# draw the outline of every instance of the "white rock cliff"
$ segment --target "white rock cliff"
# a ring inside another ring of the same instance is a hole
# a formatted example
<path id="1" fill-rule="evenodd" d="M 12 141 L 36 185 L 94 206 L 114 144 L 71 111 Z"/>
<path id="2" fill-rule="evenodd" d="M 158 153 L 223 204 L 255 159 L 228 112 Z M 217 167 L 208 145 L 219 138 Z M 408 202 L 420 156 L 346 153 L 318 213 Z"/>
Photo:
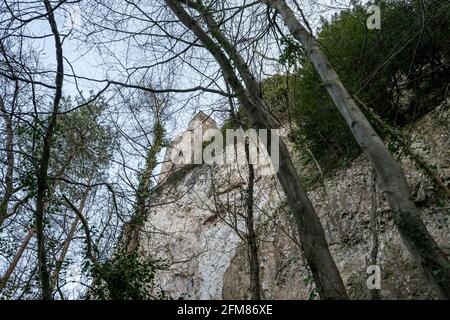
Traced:
<path id="1" fill-rule="evenodd" d="M 185 165 L 171 173 L 155 195 L 148 219 L 141 234 L 141 250 L 145 256 L 164 259 L 167 268 L 156 273 L 157 284 L 169 297 L 191 299 L 249 299 L 249 276 L 245 238 L 245 225 L 242 218 L 247 174 L 246 166 L 231 166 Z M 365 299 L 370 297 L 366 286 L 367 268 L 371 252 L 377 251 L 377 263 L 381 268 L 381 299 L 419 298 L 434 298 L 434 295 L 403 245 L 393 224 L 389 208 L 378 189 L 376 214 L 372 205 L 373 173 L 367 160 L 362 154 L 347 168 L 335 171 L 308 193 L 324 227 L 330 248 L 351 298 Z M 255 222 L 258 239 L 263 297 L 273 299 L 308 299 L 316 297 L 313 283 L 296 238 L 295 226 L 290 218 L 283 193 L 274 176 L 261 176 L 257 172 L 255 186 Z M 448 185 L 450 181 L 450 115 L 448 106 L 442 106 L 425 116 L 412 127 L 410 134 L 413 148 L 434 167 L 443 181 Z M 433 184 L 414 164 L 407 156 L 401 155 L 400 160 L 427 228 L 446 252 L 450 252 L 450 200 L 437 193 Z M 378 245 L 374 249 L 373 234 L 374 230 L 378 236 Z M 306 171 L 299 168 L 301 175 Z"/>

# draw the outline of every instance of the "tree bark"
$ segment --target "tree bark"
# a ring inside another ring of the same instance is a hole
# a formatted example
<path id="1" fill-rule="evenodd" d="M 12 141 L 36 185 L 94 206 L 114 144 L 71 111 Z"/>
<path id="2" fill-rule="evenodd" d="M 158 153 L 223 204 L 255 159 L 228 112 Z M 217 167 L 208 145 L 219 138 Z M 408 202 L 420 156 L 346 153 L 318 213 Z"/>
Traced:
<path id="1" fill-rule="evenodd" d="M 5 220 L 8 216 L 7 210 L 9 201 L 14 191 L 13 179 L 14 165 L 13 136 L 13 127 L 12 120 L 11 116 L 8 116 L 6 109 L 4 105 L 4 101 L 2 96 L 0 96 L 0 111 L 3 118 L 5 122 L 6 134 L 5 146 L 6 152 L 6 160 L 7 166 L 5 176 L 5 192 L 0 202 L 0 230 Z"/>
<path id="2" fill-rule="evenodd" d="M 250 282 L 251 300 L 261 300 L 261 288 L 259 270 L 259 261 L 258 254 L 257 237 L 254 228 L 254 185 L 255 177 L 254 166 L 250 162 L 249 148 L 248 143 L 245 143 L 245 147 L 246 155 L 248 163 L 249 175 L 248 180 L 246 204 L 247 210 L 246 215 L 247 241 L 249 261 L 250 271 Z"/>
<path id="3" fill-rule="evenodd" d="M 52 282 L 57 283 L 61 269 L 69 248 L 74 236 L 80 221 L 79 217 L 80 216 L 76 215 L 74 220 L 71 225 L 67 237 L 64 242 L 58 259 L 55 266 L 55 269 L 52 275 Z M 87 190 L 83 193 L 78 209 L 81 213 L 84 209 L 85 205 L 88 195 L 89 191 Z"/>
<path id="4" fill-rule="evenodd" d="M 0 280 L 0 292 L 5 288 L 8 281 L 23 253 L 28 245 L 29 242 L 35 231 L 34 229 L 30 229 L 27 234 L 21 246 L 17 252 L 8 268 L 5 273 Z"/>
<path id="5" fill-rule="evenodd" d="M 55 81 L 56 90 L 53 102 L 53 108 L 49 123 L 44 134 L 42 154 L 39 161 L 37 176 L 36 214 L 36 230 L 38 247 L 37 250 L 39 273 L 41 286 L 41 296 L 43 300 L 52 300 L 52 293 L 46 255 L 44 227 L 45 227 L 44 216 L 46 198 L 48 187 L 48 169 L 50 160 L 51 148 L 54 133 L 58 118 L 59 106 L 62 96 L 62 89 L 64 73 L 63 64 L 63 59 L 62 44 L 57 25 L 51 5 L 48 0 L 44 0 L 48 20 L 54 37 L 56 54 L 57 70 Z"/>
<path id="6" fill-rule="evenodd" d="M 296 218 L 300 241 L 306 258 L 314 278 L 321 299 L 348 299 L 346 291 L 338 270 L 330 253 L 323 228 L 313 207 L 301 183 L 284 141 L 280 139 L 279 149 L 280 165 L 277 175 L 279 181 L 285 193 L 291 211 Z M 276 124 L 260 97 L 259 88 L 256 81 L 242 58 L 232 46 L 218 45 L 183 8 L 178 0 L 166 0 L 167 5 L 184 25 L 193 32 L 206 48 L 215 58 L 222 70 L 226 81 L 237 96 L 241 105 L 246 109 L 255 129 L 268 129 L 275 128 Z M 230 61 L 223 52 L 221 48 L 228 52 L 247 87 L 246 91 L 235 74 Z M 212 29 L 213 37 L 224 39 L 217 27 Z M 271 150 L 268 144 L 267 150 Z"/>
<path id="7" fill-rule="evenodd" d="M 370 190 L 371 198 L 371 209 L 370 226 L 372 238 L 372 244 L 369 260 L 370 265 L 377 265 L 378 257 L 379 246 L 378 231 L 379 233 L 377 217 L 378 213 L 378 205 L 377 182 L 377 178 L 375 170 L 373 170 L 372 175 L 372 182 Z M 380 294 L 379 290 L 375 289 L 370 289 L 371 300 L 380 300 Z"/>
<path id="8" fill-rule="evenodd" d="M 131 253 L 137 250 L 139 246 L 139 235 L 146 218 L 148 208 L 147 204 L 150 197 L 150 188 L 152 173 L 157 164 L 157 155 L 162 148 L 164 139 L 164 128 L 158 114 L 153 127 L 154 141 L 147 154 L 145 168 L 140 177 L 138 189 L 136 195 L 136 202 L 134 214 L 129 222 L 125 226 L 123 232 L 125 240 L 124 246 L 126 253 Z"/>
<path id="9" fill-rule="evenodd" d="M 404 244 L 416 261 L 418 265 L 422 267 L 428 280 L 441 299 L 450 299 L 450 264 L 446 255 L 430 235 L 419 216 L 418 211 L 412 199 L 404 173 L 387 148 L 382 140 L 375 131 L 349 94 L 331 65 L 322 52 L 315 38 L 301 24 L 284 0 L 261 0 L 266 4 L 279 12 L 293 37 L 302 44 L 306 53 L 322 80 L 330 96 L 347 123 L 359 145 L 367 154 L 379 177 L 381 186 L 393 212 L 394 222 L 400 233 Z"/>

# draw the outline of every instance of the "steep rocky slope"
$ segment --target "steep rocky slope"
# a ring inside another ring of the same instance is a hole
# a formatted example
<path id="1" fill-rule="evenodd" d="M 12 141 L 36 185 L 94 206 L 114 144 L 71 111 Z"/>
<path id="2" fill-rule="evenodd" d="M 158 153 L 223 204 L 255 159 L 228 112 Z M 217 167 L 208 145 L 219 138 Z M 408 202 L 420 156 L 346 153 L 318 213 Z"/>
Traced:
<path id="1" fill-rule="evenodd" d="M 163 258 L 167 266 L 156 275 L 158 285 L 172 298 L 211 299 L 248 299 L 249 277 L 245 239 L 245 225 L 242 218 L 247 177 L 245 166 L 226 166 L 188 165 L 170 176 L 165 184 L 159 188 L 141 236 L 141 246 L 144 256 Z M 401 243 L 398 232 L 394 228 L 389 208 L 374 181 L 374 175 L 366 158 L 362 154 L 347 168 L 335 171 L 308 193 L 324 227 L 330 248 L 351 297 L 363 299 L 371 297 L 366 285 L 368 265 L 372 264 L 370 257 L 376 253 L 377 264 L 381 267 L 381 297 L 385 299 L 416 298 L 433 298 L 434 296 L 422 275 Z M 284 196 L 274 177 L 259 175 L 257 170 L 255 189 L 255 208 L 260 257 L 263 297 L 277 299 L 307 299 L 316 297 L 311 277 L 302 257 L 301 248 L 296 239 L 295 227 L 288 214 Z M 450 182 L 450 115 L 447 105 L 434 110 L 408 129 L 412 149 L 426 159 L 448 186 Z M 450 201 L 436 192 L 436 188 L 408 157 L 402 154 L 400 160 L 413 192 L 414 198 L 428 229 L 445 251 L 450 252 Z"/>

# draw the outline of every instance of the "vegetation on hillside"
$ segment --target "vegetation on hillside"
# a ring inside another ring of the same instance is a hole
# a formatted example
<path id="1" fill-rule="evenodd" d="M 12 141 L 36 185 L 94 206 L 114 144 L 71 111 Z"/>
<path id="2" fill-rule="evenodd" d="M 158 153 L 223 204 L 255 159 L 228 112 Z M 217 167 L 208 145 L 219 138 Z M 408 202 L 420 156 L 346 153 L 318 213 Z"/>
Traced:
<path id="1" fill-rule="evenodd" d="M 441 103 L 448 95 L 448 86 L 450 82 L 450 43 L 448 39 L 450 32 L 450 11 L 443 1 L 433 1 L 424 3 L 422 8 L 419 2 L 382 0 L 377 3 L 381 8 L 382 25 L 380 30 L 368 30 L 366 26 L 367 14 L 365 6 L 358 6 L 335 14 L 330 21 L 323 19 L 317 37 L 321 46 L 346 87 L 363 109 L 370 108 L 389 125 L 401 127 L 420 118 L 424 114 Z M 303 154 L 308 154 L 307 147 L 324 168 L 332 168 L 346 163 L 359 153 L 359 148 L 352 136 L 342 117 L 336 109 L 316 71 L 292 38 L 287 38 L 282 41 L 284 51 L 279 60 L 290 67 L 293 71 L 290 75 L 276 75 L 267 79 L 262 82 L 264 96 L 272 112 L 286 124 L 288 120 L 288 111 L 294 126 L 294 130 L 290 137 Z M 379 134 L 385 134 L 380 129 Z"/>

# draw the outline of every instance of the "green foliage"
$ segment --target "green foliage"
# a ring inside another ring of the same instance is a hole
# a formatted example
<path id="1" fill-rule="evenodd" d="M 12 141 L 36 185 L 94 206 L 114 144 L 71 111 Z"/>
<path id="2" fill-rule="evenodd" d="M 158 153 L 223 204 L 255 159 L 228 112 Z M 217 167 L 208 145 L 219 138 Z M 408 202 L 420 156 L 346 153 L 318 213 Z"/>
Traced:
<path id="1" fill-rule="evenodd" d="M 95 286 L 89 294 L 89 298 L 104 300 L 106 299 L 117 300 L 136 300 L 161 299 L 165 298 L 164 292 L 160 291 L 156 296 L 152 295 L 154 284 L 154 278 L 155 270 L 160 267 L 161 261 L 148 261 L 139 257 L 137 250 L 130 253 L 122 252 L 114 256 L 106 262 L 102 263 L 95 267 L 89 264 L 85 265 L 85 271 L 91 269 L 93 276 L 96 281 Z"/>
<path id="2" fill-rule="evenodd" d="M 80 178 L 92 179 L 92 173 L 97 171 L 100 176 L 104 168 L 108 165 L 113 153 L 117 134 L 113 128 L 106 124 L 106 120 L 102 118 L 107 105 L 103 98 L 98 98 L 96 102 L 81 108 L 62 115 L 55 134 L 54 148 L 63 151 L 55 154 L 53 161 L 53 168 L 60 168 L 65 165 L 69 159 L 71 162 L 71 168 L 66 168 L 66 174 L 73 174 Z M 62 106 L 63 110 L 69 110 L 73 108 L 74 104 L 70 96 L 63 100 Z M 82 102 L 76 99 L 76 105 Z M 72 172 L 72 167 L 77 172 Z"/>
<path id="3" fill-rule="evenodd" d="M 309 293 L 308 300 L 316 300 L 318 297 L 318 291 L 316 287 L 315 286 L 309 290 Z M 314 279 L 312 275 L 310 275 L 303 279 L 303 284 L 307 287 L 312 286 L 314 283 Z"/>
<path id="4" fill-rule="evenodd" d="M 367 14 L 366 7 L 358 6 L 335 15 L 330 21 L 323 20 L 317 38 L 324 52 L 339 75 L 350 94 L 355 96 L 383 119 L 392 125 L 402 126 L 416 119 L 436 106 L 445 99 L 445 91 L 450 79 L 450 43 L 448 39 L 450 32 L 450 3 L 440 1 L 416 2 L 397 0 L 384 0 L 377 3 L 381 8 L 382 25 L 380 30 L 368 30 L 366 26 Z M 359 153 L 359 149 L 348 127 L 332 102 L 321 80 L 310 62 L 290 39 L 284 42 L 284 51 L 279 60 L 292 66 L 297 58 L 299 68 L 291 77 L 277 75 L 265 81 L 264 94 L 275 114 L 284 115 L 288 104 L 279 103 L 289 87 L 292 115 L 296 128 L 293 137 L 296 146 L 306 154 L 312 153 L 322 166 L 326 169 L 342 165 Z"/>
<path id="5" fill-rule="evenodd" d="M 78 109 L 72 110 L 76 105 L 83 103 L 77 97 L 74 101 L 69 95 L 61 100 L 61 111 L 71 111 L 60 115 L 54 132 L 49 170 L 49 177 L 59 177 L 63 171 L 66 176 L 72 176 L 78 179 L 88 181 L 101 176 L 111 160 L 117 135 L 111 127 L 102 119 L 102 115 L 107 106 L 105 101 L 101 98 L 90 104 Z M 38 165 L 42 149 L 43 142 L 41 138 L 42 131 L 48 124 L 50 118 L 47 114 L 44 118 L 36 119 L 32 126 L 27 123 L 18 125 L 16 136 L 18 143 L 22 148 L 23 153 L 30 156 L 17 159 L 21 162 L 18 180 L 29 195 L 34 196 L 37 189 L 35 169 Z"/>
<path id="6" fill-rule="evenodd" d="M 136 221 L 131 223 L 135 223 L 142 224 L 145 217 L 141 211 L 145 209 L 145 205 L 146 201 L 150 198 L 152 182 L 151 177 L 152 177 L 152 173 L 155 168 L 157 164 L 157 155 L 161 150 L 165 142 L 165 129 L 162 123 L 158 120 L 156 120 L 152 131 L 154 139 L 153 143 L 149 148 L 147 153 L 146 160 L 145 168 L 139 173 L 138 178 L 139 184 L 137 192 L 136 207 L 136 211 L 133 217 Z"/>
<path id="7" fill-rule="evenodd" d="M 264 100 L 268 107 L 270 112 L 275 116 L 277 120 L 281 122 L 285 122 L 290 120 L 289 111 L 293 109 L 294 104 L 294 100 L 295 88 L 293 87 L 294 83 L 294 77 L 290 76 L 279 75 L 275 75 L 271 77 L 263 80 L 261 83 L 262 92 Z M 280 62 L 282 59 L 280 56 Z M 289 106 L 289 109 L 286 107 Z"/>
<path id="8" fill-rule="evenodd" d="M 226 130 L 229 129 L 234 129 L 238 128 L 242 126 L 245 128 L 246 127 L 251 127 L 251 121 L 246 112 L 244 107 L 243 106 L 239 106 L 234 112 L 234 117 L 235 118 L 231 117 L 229 119 L 224 121 L 221 128 L 222 133 L 224 138 L 226 137 Z"/>
<path id="9" fill-rule="evenodd" d="M 450 50 L 448 36 L 450 32 L 450 3 L 435 0 L 424 2 L 397 0 L 384 0 L 377 3 L 381 8 L 381 30 L 367 30 L 366 25 L 366 7 L 356 6 L 353 10 L 343 11 L 329 22 L 324 22 L 318 37 L 320 43 L 348 90 L 355 94 L 378 114 L 392 124 L 403 125 L 415 119 L 432 108 L 433 103 L 444 101 L 444 91 L 450 80 Z"/>
<path id="10" fill-rule="evenodd" d="M 299 43 L 296 41 L 290 36 L 288 37 L 281 38 L 280 42 L 284 49 L 279 58 L 280 63 L 285 64 L 286 64 L 290 67 L 296 65 L 301 59 L 303 55 L 303 50 Z"/>

